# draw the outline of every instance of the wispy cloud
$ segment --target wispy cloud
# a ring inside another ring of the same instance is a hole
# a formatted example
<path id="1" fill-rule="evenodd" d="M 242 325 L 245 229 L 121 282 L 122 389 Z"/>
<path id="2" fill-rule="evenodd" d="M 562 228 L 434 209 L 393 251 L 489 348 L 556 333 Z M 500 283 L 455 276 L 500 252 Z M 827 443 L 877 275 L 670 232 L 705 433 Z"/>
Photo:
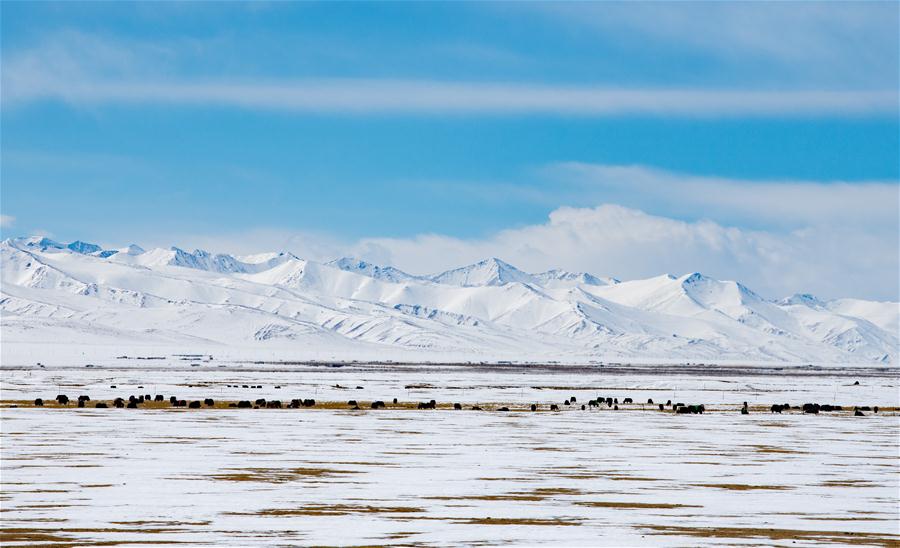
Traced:
<path id="1" fill-rule="evenodd" d="M 739 221 L 743 224 L 788 226 L 792 227 L 833 223 L 852 224 L 858 226 L 883 225 L 900 229 L 900 181 L 829 181 L 778 180 L 774 181 L 747 180 L 676 173 L 639 165 L 608 165 L 573 162 L 565 162 L 548 166 L 542 171 L 565 188 L 574 188 L 592 198 L 627 203 L 646 208 L 658 205 L 665 208 L 667 214 L 699 218 L 726 219 L 730 222 Z"/>
<path id="2" fill-rule="evenodd" d="M 62 101 L 73 105 L 146 104 L 199 107 L 213 106 L 248 109 L 349 114 L 458 114 L 611 116 L 626 115 L 720 117 L 724 116 L 816 116 L 895 115 L 899 109 L 896 89 L 844 90 L 801 89 L 775 90 L 735 88 L 723 89 L 679 87 L 622 87 L 602 85 L 389 78 L 308 78 L 304 79 L 246 78 L 191 78 L 165 69 L 167 60 L 173 55 L 168 47 L 116 43 L 94 37 L 75 34 L 63 40 L 52 41 L 32 49 L 4 53 L 3 89 L 2 94 L 4 108 L 41 100 Z"/>
<path id="3" fill-rule="evenodd" d="M 746 2 L 531 2 L 516 7 L 538 13 L 543 21 L 554 22 L 576 29 L 589 29 L 597 40 L 617 40 L 632 49 L 649 48 L 665 55 L 675 53 L 683 56 L 691 53 L 750 71 L 764 66 L 771 70 L 777 69 L 777 77 L 783 80 L 793 77 L 837 84 L 852 82 L 857 85 L 898 85 L 900 54 L 898 39 L 900 32 L 900 4 L 893 2 Z"/>
<path id="4" fill-rule="evenodd" d="M 15 217 L 10 215 L 0 214 L 0 228 L 10 228 L 14 225 L 15 221 Z"/>

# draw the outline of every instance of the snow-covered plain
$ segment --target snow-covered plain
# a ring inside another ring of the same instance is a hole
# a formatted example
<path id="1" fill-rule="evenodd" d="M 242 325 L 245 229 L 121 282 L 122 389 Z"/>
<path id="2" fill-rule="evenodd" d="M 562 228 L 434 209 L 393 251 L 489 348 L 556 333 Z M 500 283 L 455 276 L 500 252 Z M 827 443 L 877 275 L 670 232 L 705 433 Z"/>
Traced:
<path id="1" fill-rule="evenodd" d="M 5 408 L 0 412 L 3 546 L 35 545 L 40 537 L 49 545 L 180 542 L 192 545 L 546 545 L 587 546 L 802 545 L 837 544 L 895 546 L 900 543 L 898 507 L 900 472 L 899 380 L 894 369 L 789 370 L 771 375 L 752 367 L 719 377 L 683 374 L 678 367 L 620 371 L 614 369 L 367 365 L 326 366 L 203 362 L 196 368 L 179 361 L 119 360 L 116 367 L 4 367 L 0 379 L 0 400 L 87 394 L 95 400 L 146 393 L 221 400 L 312 397 L 320 401 L 429 400 L 483 404 L 559 403 L 574 395 L 580 404 L 599 395 L 636 400 L 637 405 L 582 411 L 576 405 L 554 412 L 281 409 L 212 409 L 190 410 Z M 876 413 L 771 414 L 757 409 L 775 402 L 797 405 L 808 402 L 882 406 Z M 649 398 L 707 404 L 704 415 L 674 415 L 643 404 Z M 755 410 L 747 416 L 737 411 L 744 400 Z"/>
<path id="2" fill-rule="evenodd" d="M 790 363 L 895 365 L 898 353 L 899 303 L 841 299 L 826 302 L 809 295 L 796 295 L 777 301 L 766 300 L 738 282 L 716 280 L 697 273 L 628 281 L 594 275 L 553 270 L 531 275 L 495 258 L 427 277 L 351 259 L 340 259 L 324 265 L 285 253 L 268 253 L 239 257 L 173 248 L 145 250 L 135 245 L 116 251 L 81 242 L 66 245 L 40 238 L 5 240 L 0 246 L 1 259 L 2 364 L 104 362 L 120 354 L 209 353 L 234 359 L 304 359 L 436 361 L 551 361 L 565 363 L 624 360 L 645 362 Z"/>

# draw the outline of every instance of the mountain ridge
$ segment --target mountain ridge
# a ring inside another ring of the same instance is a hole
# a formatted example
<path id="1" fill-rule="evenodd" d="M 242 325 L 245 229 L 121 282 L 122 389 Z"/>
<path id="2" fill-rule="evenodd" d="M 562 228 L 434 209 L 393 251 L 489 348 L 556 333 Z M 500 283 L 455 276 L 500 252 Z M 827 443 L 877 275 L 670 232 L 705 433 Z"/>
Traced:
<path id="1" fill-rule="evenodd" d="M 776 301 L 765 299 L 739 282 L 718 280 L 696 272 L 628 281 L 556 269 L 532 275 L 496 257 L 436 274 L 422 276 L 348 257 L 320 264 L 285 252 L 240 256 L 170 248 L 145 250 L 135 245 L 110 251 L 80 240 L 66 245 L 46 238 L 21 238 L 2 241 L 2 296 L 0 300 L 4 340 L 12 341 L 49 334 L 75 340 L 192 340 L 221 345 L 255 345 L 287 352 L 295 345 L 331 344 L 417 351 L 508 355 L 527 359 L 561 355 L 581 359 L 615 358 L 696 359 L 839 363 L 896 364 L 898 304 L 852 299 L 821 300 L 805 293 Z"/>

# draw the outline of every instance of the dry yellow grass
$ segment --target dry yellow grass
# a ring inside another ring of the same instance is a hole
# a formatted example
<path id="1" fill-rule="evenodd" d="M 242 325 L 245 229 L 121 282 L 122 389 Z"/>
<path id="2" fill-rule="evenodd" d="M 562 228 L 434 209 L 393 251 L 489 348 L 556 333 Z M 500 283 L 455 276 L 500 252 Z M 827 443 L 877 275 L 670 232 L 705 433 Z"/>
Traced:
<path id="1" fill-rule="evenodd" d="M 741 527 L 701 527 L 648 525 L 643 527 L 651 532 L 651 534 L 685 536 L 700 538 L 741 539 L 798 540 L 820 543 L 831 543 L 849 545 L 859 545 L 893 547 L 900 547 L 900 536 L 896 535 L 842 531 L 814 531 L 790 529 L 749 528 Z"/>

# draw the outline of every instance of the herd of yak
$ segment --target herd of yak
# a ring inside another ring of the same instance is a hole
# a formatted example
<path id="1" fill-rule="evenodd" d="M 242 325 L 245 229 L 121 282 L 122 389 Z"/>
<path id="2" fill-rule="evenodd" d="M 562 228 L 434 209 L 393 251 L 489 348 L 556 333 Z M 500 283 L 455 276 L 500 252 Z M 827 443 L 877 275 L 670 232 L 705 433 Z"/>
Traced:
<path id="1" fill-rule="evenodd" d="M 268 400 L 260 398 L 252 402 L 248 400 L 228 403 L 228 407 L 241 408 L 288 408 L 315 407 L 316 403 L 314 399 L 293 399 L 286 406 L 279 400 Z M 843 407 L 838 405 L 807 403 L 800 407 L 793 407 L 787 403 L 771 405 L 770 412 L 779 414 L 792 409 L 800 409 L 803 413 L 816 414 L 823 412 L 843 411 Z M 654 404 L 653 399 L 647 399 L 647 405 L 657 405 L 660 412 L 670 409 L 677 414 L 702 414 L 706 410 L 704 405 L 687 405 L 683 403 L 673 403 L 670 399 L 664 404 Z M 165 397 L 158 394 L 154 396 L 147 394 L 138 396 L 130 395 L 127 401 L 120 397 L 113 400 L 112 405 L 117 408 L 137 408 L 145 402 L 165 402 Z M 206 397 L 203 401 L 188 401 L 172 396 L 168 400 L 172 407 L 184 407 L 192 409 L 215 406 L 215 400 Z M 604 406 L 619 410 L 619 399 L 612 397 L 597 397 L 580 406 L 581 410 Z M 872 411 L 877 414 L 879 407 L 854 407 L 854 416 L 864 416 L 863 411 Z M 427 402 L 418 402 L 417 409 L 437 409 L 437 402 L 433 399 Z M 92 400 L 88 395 L 82 395 L 77 398 L 77 407 L 84 407 Z M 55 398 L 58 404 L 67 406 L 70 401 L 67 395 L 61 394 Z M 370 409 L 386 408 L 385 401 L 377 400 L 370 403 Z M 347 405 L 350 410 L 361 410 L 357 400 L 348 400 Z M 564 406 L 577 406 L 577 398 L 573 396 L 563 401 Z M 744 402 L 740 412 L 744 414 L 749 414 L 748 402 Z M 96 402 L 94 408 L 108 408 L 109 404 L 102 402 Z M 34 406 L 44 406 L 44 399 L 38 398 L 34 400 Z M 560 411 L 559 404 L 550 404 L 549 411 Z M 453 410 L 463 410 L 462 403 L 453 403 Z M 622 404 L 634 404 L 633 398 L 623 398 Z M 530 404 L 530 411 L 539 411 L 539 404 Z M 509 407 L 498 407 L 496 411 L 509 411 Z M 471 410 L 482 411 L 480 406 L 472 406 Z M 398 405 L 398 398 L 393 398 L 393 404 Z"/>

